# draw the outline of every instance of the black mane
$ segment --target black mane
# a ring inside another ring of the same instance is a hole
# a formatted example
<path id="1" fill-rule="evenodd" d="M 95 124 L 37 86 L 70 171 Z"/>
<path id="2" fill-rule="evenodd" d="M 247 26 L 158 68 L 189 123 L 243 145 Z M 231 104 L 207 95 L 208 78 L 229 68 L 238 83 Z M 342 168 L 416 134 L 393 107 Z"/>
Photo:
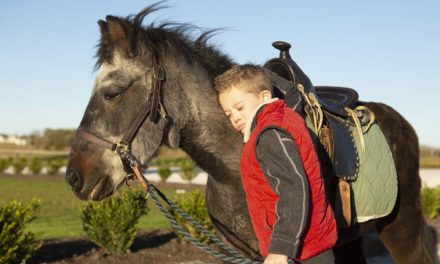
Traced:
<path id="1" fill-rule="evenodd" d="M 106 21 L 100 20 L 98 23 L 101 29 L 101 37 L 96 55 L 97 59 L 95 69 L 99 68 L 103 63 L 112 63 L 112 60 L 116 44 L 111 38 L 108 25 L 109 22 L 116 22 L 120 24 L 127 42 L 126 49 L 130 51 L 127 56 L 132 58 L 144 55 L 149 54 L 158 59 L 164 57 L 164 54 L 170 54 L 183 56 L 188 62 L 192 63 L 196 62 L 203 63 L 208 72 L 215 76 L 221 73 L 230 67 L 232 63 L 231 59 L 227 56 L 221 53 L 212 45 L 208 44 L 208 40 L 222 29 L 216 29 L 204 30 L 198 27 L 188 23 L 163 22 L 157 23 L 153 22 L 147 26 L 143 26 L 142 23 L 145 17 L 150 14 L 166 7 L 160 5 L 164 2 L 159 2 L 145 8 L 136 15 L 131 15 L 124 18 L 111 16 L 106 16 Z M 195 31 L 201 32 L 196 36 Z"/>

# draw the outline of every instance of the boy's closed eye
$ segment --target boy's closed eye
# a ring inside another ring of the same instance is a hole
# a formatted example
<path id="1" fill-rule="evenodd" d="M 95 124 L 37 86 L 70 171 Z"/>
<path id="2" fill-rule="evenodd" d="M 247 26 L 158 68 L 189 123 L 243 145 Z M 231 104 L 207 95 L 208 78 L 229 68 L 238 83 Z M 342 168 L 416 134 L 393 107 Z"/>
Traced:
<path id="1" fill-rule="evenodd" d="M 237 103 L 233 106 L 236 110 L 241 111 L 242 110 L 244 105 L 242 101 L 241 101 Z"/>

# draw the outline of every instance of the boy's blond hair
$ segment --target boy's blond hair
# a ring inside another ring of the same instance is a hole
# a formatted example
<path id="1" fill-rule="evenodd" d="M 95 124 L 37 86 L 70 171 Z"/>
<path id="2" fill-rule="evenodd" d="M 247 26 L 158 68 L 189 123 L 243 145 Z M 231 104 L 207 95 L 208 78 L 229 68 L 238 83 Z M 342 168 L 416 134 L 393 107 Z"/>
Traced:
<path id="1" fill-rule="evenodd" d="M 217 92 L 221 93 L 230 89 L 233 85 L 243 87 L 246 91 L 257 95 L 261 92 L 265 90 L 272 91 L 271 83 L 263 69 L 259 66 L 251 64 L 245 64 L 241 65 L 235 65 L 222 74 L 216 77 L 214 83 L 214 87 Z"/>

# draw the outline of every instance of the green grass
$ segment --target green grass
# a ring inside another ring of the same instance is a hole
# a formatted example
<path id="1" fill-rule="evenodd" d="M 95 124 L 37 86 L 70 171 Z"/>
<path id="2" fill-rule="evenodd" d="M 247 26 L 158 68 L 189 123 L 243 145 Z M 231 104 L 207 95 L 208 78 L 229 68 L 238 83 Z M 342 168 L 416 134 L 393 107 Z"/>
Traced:
<path id="1" fill-rule="evenodd" d="M 37 176 L 0 176 L 0 206 L 6 204 L 9 200 L 14 199 L 25 202 L 36 198 L 41 200 L 41 205 L 37 210 L 37 217 L 29 226 L 29 230 L 35 233 L 38 239 L 78 236 L 85 236 L 82 227 L 79 208 L 86 202 L 78 200 L 71 192 L 63 177 L 57 176 L 45 176 L 41 177 Z M 142 229 L 162 228 L 169 227 L 167 220 L 162 215 L 151 200 L 148 201 L 150 212 L 145 216 L 141 217 L 138 227 Z M 168 196 L 172 198 L 175 194 L 175 190 L 171 189 L 164 189 L 163 192 Z"/>

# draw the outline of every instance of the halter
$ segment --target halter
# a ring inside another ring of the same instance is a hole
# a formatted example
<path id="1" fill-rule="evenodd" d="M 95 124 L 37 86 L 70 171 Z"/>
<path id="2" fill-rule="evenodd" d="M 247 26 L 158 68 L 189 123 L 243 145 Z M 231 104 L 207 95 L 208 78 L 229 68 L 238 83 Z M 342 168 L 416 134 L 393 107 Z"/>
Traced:
<path id="1" fill-rule="evenodd" d="M 133 120 L 128 130 L 121 140 L 115 143 L 99 136 L 93 134 L 79 127 L 76 132 L 76 136 L 101 147 L 110 150 L 119 156 L 124 166 L 124 170 L 128 173 L 127 178 L 130 174 L 134 173 L 141 184 L 144 188 L 149 188 L 148 184 L 142 174 L 139 163 L 135 157 L 131 153 L 130 145 L 134 139 L 137 132 L 147 118 L 148 116 L 151 122 L 157 123 L 158 119 L 158 112 L 160 111 L 162 117 L 167 118 L 162 104 L 160 101 L 161 86 L 165 78 L 165 73 L 163 68 L 160 63 L 153 64 L 153 82 L 151 92 L 147 102 L 143 108 L 138 113 Z"/>

